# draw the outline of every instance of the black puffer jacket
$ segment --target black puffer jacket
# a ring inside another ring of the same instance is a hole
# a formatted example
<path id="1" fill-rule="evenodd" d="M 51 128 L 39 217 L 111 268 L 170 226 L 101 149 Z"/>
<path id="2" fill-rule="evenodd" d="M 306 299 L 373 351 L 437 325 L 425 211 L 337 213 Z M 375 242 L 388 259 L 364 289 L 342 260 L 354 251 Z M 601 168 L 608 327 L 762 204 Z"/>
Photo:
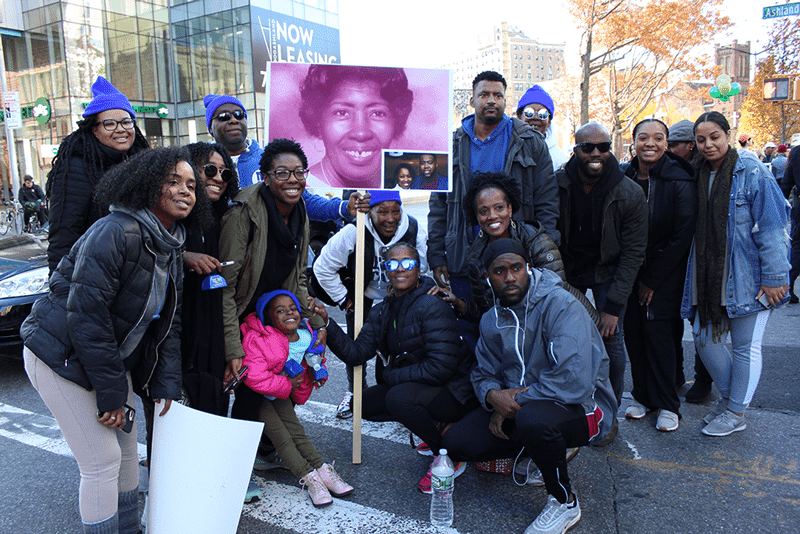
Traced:
<path id="1" fill-rule="evenodd" d="M 102 156 L 101 171 L 97 176 L 92 174 L 81 147 L 75 147 L 66 165 L 60 165 L 53 176 L 48 177 L 48 194 L 50 198 L 49 220 L 50 226 L 48 253 L 49 270 L 52 275 L 62 257 L 68 254 L 72 246 L 95 221 L 109 213 L 97 204 L 93 198 L 94 191 L 104 172 L 142 149 L 133 146 L 127 153 L 104 146 L 92 137 L 88 142 L 96 143 Z"/>
<path id="2" fill-rule="evenodd" d="M 169 278 L 163 307 L 159 318 L 152 321 L 142 340 L 130 356 L 123 361 L 118 349 L 142 316 L 154 282 L 155 260 L 152 239 L 135 218 L 124 213 L 114 212 L 96 223 L 75 245 L 50 278 L 50 294 L 36 302 L 31 313 L 21 327 L 21 334 L 26 346 L 60 376 L 89 390 L 96 389 L 98 409 L 106 412 L 121 408 L 127 399 L 128 386 L 125 372 L 131 370 L 135 388 L 145 391 L 152 398 L 179 399 L 181 385 L 180 312 L 182 259 L 180 254 L 174 254 L 169 267 Z"/>
<path id="3" fill-rule="evenodd" d="M 638 293 L 638 284 L 642 283 L 654 291 L 648 312 L 648 319 L 665 320 L 679 317 L 688 257 L 695 230 L 697 214 L 697 186 L 693 167 L 683 159 L 667 151 L 659 162 L 648 171 L 648 192 L 647 197 L 649 213 L 648 238 L 645 260 L 640 269 L 632 295 Z M 626 175 L 638 183 L 636 178 L 639 165 L 637 156 L 628 165 L 621 167 Z"/>
<path id="4" fill-rule="evenodd" d="M 332 319 L 328 329 L 328 347 L 344 362 L 351 365 L 362 365 L 376 355 L 376 350 L 381 350 L 384 356 L 390 359 L 388 367 L 383 375 L 390 386 L 408 382 L 415 382 L 432 385 L 445 385 L 454 397 L 463 404 L 474 398 L 474 392 L 468 376 L 474 361 L 474 354 L 460 336 L 459 325 L 450 306 L 437 297 L 426 293 L 435 285 L 430 277 L 421 277 L 419 287 L 400 297 L 388 297 L 372 308 L 356 341 L 351 340 Z M 388 336 L 388 328 L 396 329 L 396 335 Z M 399 341 L 394 346 L 386 340 L 391 338 Z"/>

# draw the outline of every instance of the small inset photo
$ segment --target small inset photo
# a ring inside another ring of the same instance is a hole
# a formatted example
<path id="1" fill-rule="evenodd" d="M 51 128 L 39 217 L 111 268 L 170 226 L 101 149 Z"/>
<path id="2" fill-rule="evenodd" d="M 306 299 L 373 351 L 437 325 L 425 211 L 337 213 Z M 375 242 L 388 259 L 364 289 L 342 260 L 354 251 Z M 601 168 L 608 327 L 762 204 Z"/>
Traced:
<path id="1" fill-rule="evenodd" d="M 450 165 L 447 152 L 405 151 L 386 151 L 384 154 L 383 171 L 384 181 L 383 185 L 384 189 L 412 190 L 421 190 L 447 192 L 451 189 L 449 174 Z"/>

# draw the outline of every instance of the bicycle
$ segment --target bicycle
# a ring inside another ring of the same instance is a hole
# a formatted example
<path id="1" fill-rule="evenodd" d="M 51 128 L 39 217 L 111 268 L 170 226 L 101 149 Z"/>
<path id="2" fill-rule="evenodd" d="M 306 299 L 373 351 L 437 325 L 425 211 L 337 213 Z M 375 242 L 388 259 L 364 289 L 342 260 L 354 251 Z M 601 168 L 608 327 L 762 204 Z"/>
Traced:
<path id="1" fill-rule="evenodd" d="M 15 234 L 18 233 L 19 223 L 19 219 L 21 211 L 21 206 L 18 202 L 15 201 L 11 202 L 2 202 L 5 206 L 10 207 L 0 215 L 0 235 L 6 235 L 11 228 L 13 228 Z"/>

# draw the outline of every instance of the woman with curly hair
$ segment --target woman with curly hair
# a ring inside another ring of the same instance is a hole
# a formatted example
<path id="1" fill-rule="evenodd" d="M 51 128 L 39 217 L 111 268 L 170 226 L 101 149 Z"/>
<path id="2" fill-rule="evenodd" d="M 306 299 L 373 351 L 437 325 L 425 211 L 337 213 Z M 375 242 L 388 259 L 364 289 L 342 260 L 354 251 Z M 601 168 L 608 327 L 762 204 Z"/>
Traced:
<path id="1" fill-rule="evenodd" d="M 26 373 L 55 417 L 79 465 L 81 480 L 79 495 L 80 511 L 85 533 L 136 533 L 139 528 L 138 497 L 138 462 L 133 388 L 162 406 L 160 416 L 167 412 L 173 399 L 180 399 L 181 377 L 179 324 L 182 277 L 181 251 L 185 235 L 183 220 L 190 226 L 209 222 L 210 212 L 204 184 L 189 162 L 189 153 L 183 148 L 161 148 L 142 152 L 108 172 L 97 188 L 97 203 L 110 208 L 110 214 L 100 219 L 80 238 L 50 278 L 50 294 L 36 303 L 21 329 Z"/>
<path id="2" fill-rule="evenodd" d="M 413 103 L 413 93 L 409 88 L 405 71 L 400 68 L 354 67 L 328 64 L 310 66 L 306 77 L 300 87 L 301 104 L 299 115 L 306 130 L 325 144 L 325 157 L 311 167 L 307 187 L 344 187 L 354 189 L 380 189 L 380 178 L 382 151 L 403 134 Z"/>
<path id="3" fill-rule="evenodd" d="M 93 199 L 93 192 L 106 171 L 142 150 L 150 147 L 135 122 L 135 113 L 127 98 L 101 75 L 92 86 L 93 99 L 83 112 L 83 119 L 77 123 L 78 129 L 64 138 L 53 161 L 52 168 L 48 174 L 46 188 L 50 203 L 50 217 L 48 259 L 50 274 L 54 271 L 62 257 L 68 253 L 72 246 L 95 221 L 107 214 Z"/>
<path id="4" fill-rule="evenodd" d="M 192 228 L 187 229 L 186 246 L 183 253 L 184 271 L 184 287 L 181 318 L 181 343 L 184 392 L 189 405 L 199 410 L 223 416 L 227 415 L 229 395 L 223 393 L 223 376 L 226 364 L 224 354 L 224 337 L 222 313 L 222 289 L 203 288 L 203 283 L 211 275 L 221 271 L 219 244 L 222 217 L 228 208 L 229 202 L 239 192 L 236 166 L 223 145 L 199 142 L 187 145 L 192 164 L 199 170 L 211 202 L 213 225 L 200 231 Z"/>
<path id="5" fill-rule="evenodd" d="M 539 223 L 531 225 L 512 218 L 514 213 L 520 211 L 521 192 L 515 180 L 503 173 L 481 173 L 474 177 L 464 198 L 464 214 L 469 224 L 481 227 L 467 253 L 467 261 L 473 297 L 473 301 L 459 299 L 450 291 L 439 288 L 438 292 L 445 301 L 452 304 L 458 316 L 472 322 L 478 322 L 482 314 L 492 307 L 494 298 L 484 281 L 486 268 L 482 260 L 483 252 L 490 243 L 502 238 L 510 238 L 521 242 L 528 253 L 533 267 L 550 269 L 560 277 L 565 288 L 573 294 L 583 305 L 596 324 L 600 321 L 596 310 L 583 294 L 567 284 L 563 263 L 558 248 Z"/>

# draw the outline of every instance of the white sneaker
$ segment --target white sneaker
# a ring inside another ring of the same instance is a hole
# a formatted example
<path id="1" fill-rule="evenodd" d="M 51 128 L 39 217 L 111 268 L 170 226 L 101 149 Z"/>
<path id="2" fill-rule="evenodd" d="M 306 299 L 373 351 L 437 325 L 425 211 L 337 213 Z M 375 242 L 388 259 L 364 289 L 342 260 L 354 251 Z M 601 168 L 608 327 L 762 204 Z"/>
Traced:
<path id="1" fill-rule="evenodd" d="M 352 406 L 353 393 L 348 391 L 345 395 L 343 399 L 337 408 L 336 417 L 340 419 L 348 419 L 353 417 Z"/>
<path id="2" fill-rule="evenodd" d="M 628 407 L 626 410 L 625 417 L 629 419 L 634 419 L 636 420 L 644 418 L 648 411 L 648 410 L 645 406 L 634 400 Z"/>
<path id="3" fill-rule="evenodd" d="M 659 431 L 670 432 L 678 429 L 679 425 L 679 418 L 677 414 L 664 409 L 660 409 L 657 420 L 656 427 Z"/>
<path id="4" fill-rule="evenodd" d="M 537 518 L 526 529 L 525 534 L 562 534 L 577 523 L 581 517 L 581 512 L 577 497 L 573 494 L 573 504 L 559 503 L 552 495 L 548 495 L 548 502 Z"/>

